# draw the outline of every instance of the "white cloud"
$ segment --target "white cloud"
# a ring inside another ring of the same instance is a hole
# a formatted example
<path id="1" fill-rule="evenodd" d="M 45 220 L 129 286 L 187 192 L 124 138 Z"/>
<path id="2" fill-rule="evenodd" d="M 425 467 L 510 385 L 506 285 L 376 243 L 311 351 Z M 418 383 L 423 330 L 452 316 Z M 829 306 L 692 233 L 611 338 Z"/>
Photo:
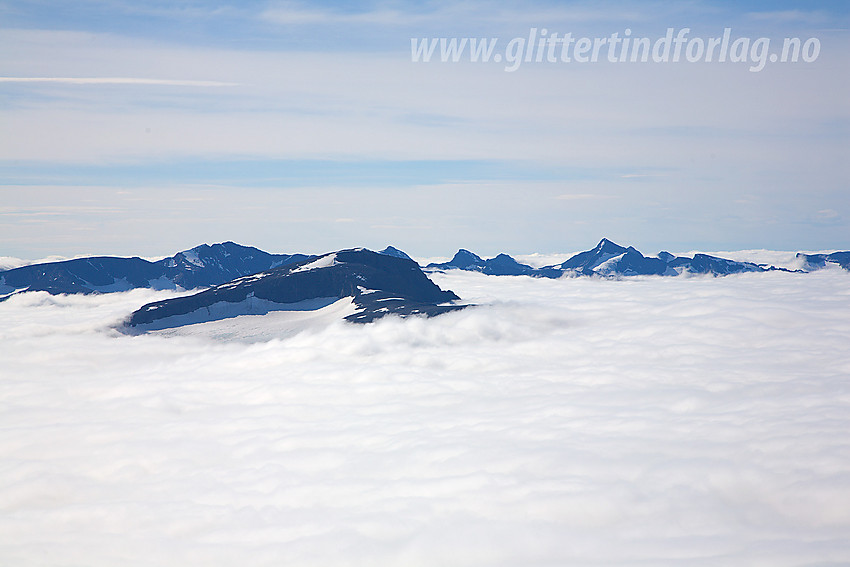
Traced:
<path id="1" fill-rule="evenodd" d="M 582 193 L 572 193 L 568 194 L 561 194 L 554 197 L 559 200 L 566 200 L 570 201 L 579 200 L 590 200 L 603 199 L 610 198 L 610 196 L 598 194 Z"/>
<path id="2" fill-rule="evenodd" d="M 378 4 L 367 9 L 356 11 L 345 11 L 326 8 L 318 10 L 313 4 L 298 2 L 275 2 L 260 14 L 260 18 L 269 22 L 285 25 L 344 25 L 419 26 L 426 25 L 450 28 L 461 22 L 473 22 L 477 25 L 484 23 L 500 28 L 490 30 L 491 34 L 504 29 L 504 24 L 514 25 L 528 22 L 538 26 L 542 21 L 547 25 L 609 21 L 616 19 L 628 21 L 646 21 L 652 18 L 642 9 L 635 9 L 625 6 L 608 7 L 604 10 L 592 5 L 552 6 L 527 5 L 520 7 L 510 3 L 464 1 L 460 2 L 434 2 L 423 5 L 417 4 L 401 5 L 397 3 Z"/>
<path id="3" fill-rule="evenodd" d="M 842 218 L 840 213 L 832 209 L 823 209 L 817 211 L 813 216 L 813 222 L 821 224 L 836 224 L 840 222 Z"/>
<path id="4" fill-rule="evenodd" d="M 7 256 L 0 256 L 0 271 L 5 270 L 11 269 L 26 265 L 30 262 L 19 258 Z"/>
<path id="5" fill-rule="evenodd" d="M 821 24 L 832 21 L 830 17 L 826 12 L 815 10 L 780 10 L 776 11 L 753 12 L 746 15 L 753 20 L 779 23 L 792 23 Z"/>
<path id="6" fill-rule="evenodd" d="M 84 85 L 142 85 L 175 86 L 211 87 L 238 86 L 238 83 L 232 83 L 216 81 L 165 79 L 124 77 L 0 77 L 0 83 L 60 83 Z"/>
<path id="7" fill-rule="evenodd" d="M 408 25 L 414 22 L 430 18 L 424 15 L 417 15 L 396 10 L 384 9 L 363 11 L 348 13 L 325 9 L 317 9 L 312 6 L 299 3 L 286 2 L 275 4 L 260 14 L 261 19 L 278 24 L 291 25 L 337 24 L 350 25 L 376 24 L 381 25 Z"/>
<path id="8" fill-rule="evenodd" d="M 140 304 L 169 294 L 147 291 L 88 297 L 23 294 L 0 304 L 0 366 L 3 370 L 0 452 L 0 561 L 10 564 L 97 565 L 232 565 L 249 556 L 256 565 L 526 565 L 530 564 L 673 565 L 705 563 L 795 565 L 850 561 L 850 470 L 845 433 L 850 426 L 844 353 L 850 333 L 846 272 L 830 270 L 806 275 L 772 273 L 721 278 L 640 278 L 622 281 L 497 278 L 465 273 L 434 276 L 438 284 L 485 306 L 433 319 L 386 320 L 367 326 L 338 325 L 308 331 L 288 339 L 241 345 L 195 337 L 117 336 L 107 327 Z"/>

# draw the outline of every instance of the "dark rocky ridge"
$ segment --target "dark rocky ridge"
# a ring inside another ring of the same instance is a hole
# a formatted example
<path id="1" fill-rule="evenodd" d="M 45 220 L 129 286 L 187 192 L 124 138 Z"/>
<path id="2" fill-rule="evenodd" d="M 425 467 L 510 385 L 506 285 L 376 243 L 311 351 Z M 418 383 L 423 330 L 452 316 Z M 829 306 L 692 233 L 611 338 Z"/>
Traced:
<path id="1" fill-rule="evenodd" d="M 261 303 L 261 312 L 293 310 L 293 305 L 312 301 L 316 307 L 347 297 L 352 297 L 358 312 L 345 317 L 348 321 L 365 323 L 390 314 L 403 316 L 412 315 L 432 316 L 466 307 L 449 303 L 459 299 L 453 292 L 442 290 L 428 278 L 414 261 L 361 249 L 349 249 L 312 258 L 236 279 L 192 295 L 148 304 L 133 313 L 126 322 L 127 328 L 141 330 L 162 329 L 194 322 L 210 321 L 246 314 L 257 314 L 257 309 L 247 310 L 252 302 Z"/>

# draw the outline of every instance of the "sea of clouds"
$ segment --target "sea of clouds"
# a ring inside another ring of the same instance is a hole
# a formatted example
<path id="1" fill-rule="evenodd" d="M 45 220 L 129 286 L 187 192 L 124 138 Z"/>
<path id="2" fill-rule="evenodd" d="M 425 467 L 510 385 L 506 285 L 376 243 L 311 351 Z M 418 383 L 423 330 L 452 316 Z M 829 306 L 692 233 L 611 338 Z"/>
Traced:
<path id="1" fill-rule="evenodd" d="M 850 274 L 837 268 L 808 274 L 772 273 L 709 277 L 550 280 L 456 272 L 432 275 L 437 284 L 480 306 L 430 319 L 385 319 L 370 325 L 331 323 L 276 334 L 272 325 L 244 340 L 223 340 L 207 333 L 121 335 L 112 327 L 140 305 L 175 294 L 148 290 L 93 296 L 17 295 L 0 304 L 0 564 L 20 566 L 208 566 L 261 565 L 323 566 L 756 566 L 848 565 L 850 556 Z"/>

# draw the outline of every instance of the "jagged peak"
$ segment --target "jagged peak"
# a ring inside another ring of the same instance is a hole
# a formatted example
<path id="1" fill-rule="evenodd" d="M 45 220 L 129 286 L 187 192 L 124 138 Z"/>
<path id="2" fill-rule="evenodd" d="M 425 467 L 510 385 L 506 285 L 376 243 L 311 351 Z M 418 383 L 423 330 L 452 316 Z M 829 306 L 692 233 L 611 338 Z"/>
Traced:
<path id="1" fill-rule="evenodd" d="M 627 250 L 625 247 L 621 246 L 606 238 L 602 238 L 594 250 L 598 251 L 612 253 L 621 253 Z"/>

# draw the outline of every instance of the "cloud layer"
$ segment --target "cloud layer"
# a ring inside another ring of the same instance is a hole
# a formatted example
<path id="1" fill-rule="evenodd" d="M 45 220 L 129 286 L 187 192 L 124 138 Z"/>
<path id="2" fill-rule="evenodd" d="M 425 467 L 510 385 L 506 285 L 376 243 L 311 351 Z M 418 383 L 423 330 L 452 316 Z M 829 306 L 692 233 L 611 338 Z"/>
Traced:
<path id="1" fill-rule="evenodd" d="M 846 345 L 850 335 L 850 306 L 846 271 L 827 270 L 805 275 L 775 273 L 714 278 L 641 278 L 625 281 L 500 279 L 467 273 L 434 276 L 437 284 L 483 306 L 432 319 L 388 319 L 365 327 L 339 324 L 255 343 L 223 342 L 199 336 L 119 336 L 108 327 L 139 305 L 168 294 L 144 290 L 94 297 L 20 295 L 0 304 L 0 390 L 4 408 L 0 416 L 0 562 L 18 565 L 234 565 L 248 558 L 255 565 L 753 565 L 786 566 L 850 562 L 850 459 Z"/>

